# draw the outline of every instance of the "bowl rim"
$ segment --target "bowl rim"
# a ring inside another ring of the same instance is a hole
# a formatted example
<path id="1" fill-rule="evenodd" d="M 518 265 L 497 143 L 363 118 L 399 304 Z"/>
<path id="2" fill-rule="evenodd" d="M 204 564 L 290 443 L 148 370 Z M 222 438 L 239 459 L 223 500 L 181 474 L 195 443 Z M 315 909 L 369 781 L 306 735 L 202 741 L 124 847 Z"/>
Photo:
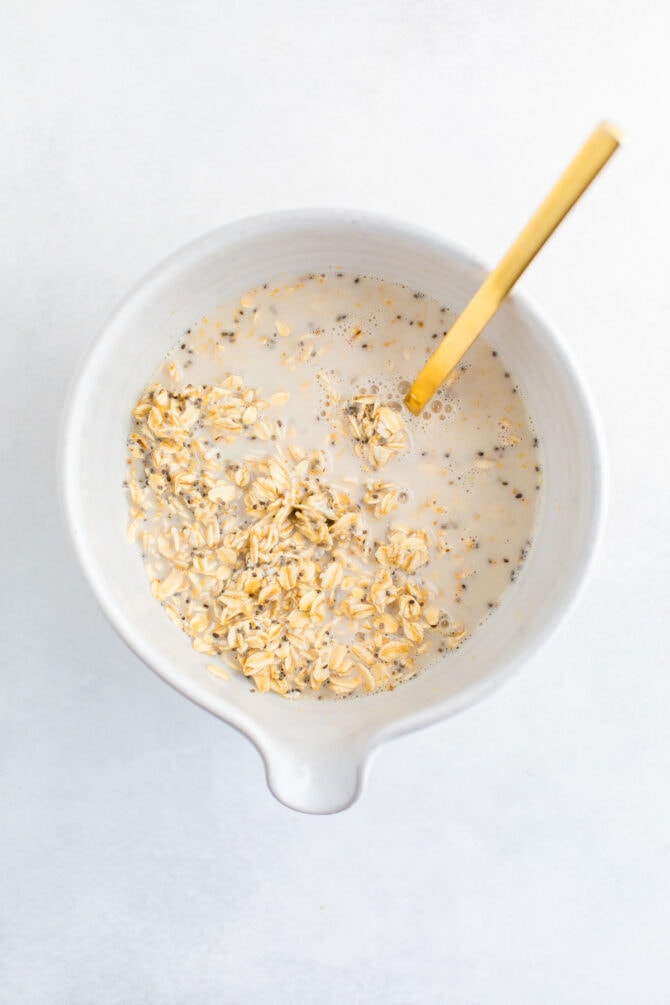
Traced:
<path id="1" fill-rule="evenodd" d="M 97 601 L 113 628 L 140 660 L 183 695 L 243 733 L 254 743 L 263 758 L 269 787 L 282 802 L 287 800 L 276 791 L 272 778 L 273 738 L 261 724 L 223 696 L 214 700 L 211 694 L 180 673 L 176 665 L 155 654 L 114 602 L 83 529 L 84 506 L 78 492 L 77 461 L 84 409 L 90 388 L 89 376 L 126 315 L 134 312 L 142 299 L 151 299 L 154 289 L 169 282 L 180 272 L 224 243 L 230 246 L 265 232 L 300 230 L 308 226 L 359 226 L 389 237 L 417 243 L 485 273 L 486 267 L 479 259 L 432 230 L 382 214 L 340 208 L 310 207 L 267 212 L 233 221 L 202 234 L 169 254 L 138 280 L 98 327 L 71 379 L 62 415 L 58 452 L 60 506 L 82 572 Z M 371 754 L 388 740 L 443 721 L 481 700 L 500 686 L 531 658 L 539 655 L 580 602 L 603 540 L 607 504 L 608 469 L 601 421 L 590 390 L 575 357 L 544 312 L 527 293 L 512 292 L 510 299 L 560 360 L 571 381 L 586 423 L 582 434 L 594 460 L 593 491 L 589 545 L 582 553 L 571 590 L 555 603 L 539 631 L 531 632 L 516 652 L 480 680 L 424 709 L 402 713 L 382 727 L 370 728 L 361 747 L 356 786 L 347 805 L 360 795 Z"/>

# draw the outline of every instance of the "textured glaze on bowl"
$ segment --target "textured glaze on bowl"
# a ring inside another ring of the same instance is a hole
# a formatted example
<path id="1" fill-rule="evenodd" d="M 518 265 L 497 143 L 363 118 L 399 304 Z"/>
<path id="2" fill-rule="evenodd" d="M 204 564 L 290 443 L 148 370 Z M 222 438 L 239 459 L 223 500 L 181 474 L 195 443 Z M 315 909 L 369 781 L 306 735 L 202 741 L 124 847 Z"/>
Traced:
<path id="1" fill-rule="evenodd" d="M 123 490 L 130 411 L 159 362 L 180 331 L 228 297 L 277 275 L 337 269 L 379 276 L 416 287 L 459 312 L 486 274 L 481 266 L 436 237 L 395 221 L 342 210 L 303 210 L 261 216 L 226 226 L 201 238 L 172 255 L 140 283 L 105 324 L 77 375 L 68 407 L 62 445 L 63 484 L 66 513 L 78 556 L 91 586 L 112 624 L 137 655 L 179 691 L 246 734 L 263 754 L 270 790 L 286 805 L 306 812 L 327 813 L 344 809 L 358 797 L 370 752 L 386 739 L 448 717 L 484 695 L 503 680 L 547 640 L 578 596 L 600 533 L 604 498 L 603 458 L 595 417 L 583 384 L 565 347 L 539 312 L 517 296 L 509 299 L 487 329 L 487 336 L 509 363 L 534 419 L 543 452 L 543 497 L 532 549 L 519 578 L 498 608 L 465 646 L 412 681 L 392 691 L 345 701 L 288 701 L 276 695 L 251 693 L 242 675 L 225 682 L 211 676 L 186 636 L 176 631 L 150 593 L 139 550 L 126 542 L 127 504 Z"/>

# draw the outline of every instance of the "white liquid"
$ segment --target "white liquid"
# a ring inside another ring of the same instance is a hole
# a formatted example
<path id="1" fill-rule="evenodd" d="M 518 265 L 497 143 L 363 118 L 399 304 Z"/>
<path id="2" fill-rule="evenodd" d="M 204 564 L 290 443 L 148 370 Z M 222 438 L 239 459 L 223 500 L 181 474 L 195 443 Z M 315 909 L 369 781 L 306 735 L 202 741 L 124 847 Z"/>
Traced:
<path id="1" fill-rule="evenodd" d="M 294 443 L 308 450 L 325 449 L 331 468 L 325 477 L 359 500 L 371 478 L 399 483 L 406 491 L 406 502 L 381 521 L 365 516 L 376 539 L 382 541 L 387 526 L 397 523 L 428 531 L 435 545 L 429 565 L 419 573 L 435 590 L 435 603 L 471 634 L 511 585 L 529 548 L 542 481 L 536 439 L 522 398 L 501 358 L 482 337 L 475 342 L 450 386 L 443 386 L 421 418 L 415 418 L 400 404 L 410 383 L 455 318 L 445 306 L 400 285 L 362 276 L 331 274 L 271 282 L 216 308 L 179 339 L 155 378 L 173 390 L 188 384 L 215 384 L 229 373 L 240 374 L 247 386 L 261 388 L 265 398 L 278 391 L 289 391 L 289 403 L 271 413 L 285 422 L 285 445 Z M 371 392 L 401 411 L 411 440 L 410 450 L 378 471 L 366 470 L 338 425 L 342 407 L 356 395 Z M 234 444 L 222 446 L 223 460 L 238 460 L 247 455 L 267 456 L 276 446 L 241 435 Z M 337 389 L 342 406 L 328 409 L 327 385 Z M 181 371 L 175 379 L 167 375 L 171 362 Z M 433 645 L 423 663 L 434 660 Z"/>

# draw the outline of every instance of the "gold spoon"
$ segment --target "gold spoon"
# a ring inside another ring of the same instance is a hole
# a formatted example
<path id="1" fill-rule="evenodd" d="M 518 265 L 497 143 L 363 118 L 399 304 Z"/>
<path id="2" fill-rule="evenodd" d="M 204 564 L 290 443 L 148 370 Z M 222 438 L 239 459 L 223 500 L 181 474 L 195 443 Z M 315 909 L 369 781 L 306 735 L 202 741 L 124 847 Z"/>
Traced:
<path id="1" fill-rule="evenodd" d="M 497 311 L 504 299 L 555 229 L 594 179 L 624 139 L 623 133 L 611 123 L 603 122 L 594 131 L 565 171 L 519 236 L 464 309 L 438 347 L 429 358 L 405 397 L 405 404 L 413 414 L 419 415 L 438 388 L 454 368 Z"/>

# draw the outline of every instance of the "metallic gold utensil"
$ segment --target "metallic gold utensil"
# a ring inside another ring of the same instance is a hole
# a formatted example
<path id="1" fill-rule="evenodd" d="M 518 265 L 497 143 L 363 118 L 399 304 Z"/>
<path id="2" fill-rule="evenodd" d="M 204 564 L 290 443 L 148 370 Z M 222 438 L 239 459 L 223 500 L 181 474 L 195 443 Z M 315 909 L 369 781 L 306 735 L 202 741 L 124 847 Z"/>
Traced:
<path id="1" fill-rule="evenodd" d="M 438 347 L 428 360 L 405 397 L 405 405 L 416 415 L 420 414 L 435 392 L 460 360 L 494 315 L 509 292 L 553 232 L 600 171 L 624 139 L 623 133 L 611 123 L 605 122 L 596 128 L 555 185 L 522 232 L 464 309 Z"/>

